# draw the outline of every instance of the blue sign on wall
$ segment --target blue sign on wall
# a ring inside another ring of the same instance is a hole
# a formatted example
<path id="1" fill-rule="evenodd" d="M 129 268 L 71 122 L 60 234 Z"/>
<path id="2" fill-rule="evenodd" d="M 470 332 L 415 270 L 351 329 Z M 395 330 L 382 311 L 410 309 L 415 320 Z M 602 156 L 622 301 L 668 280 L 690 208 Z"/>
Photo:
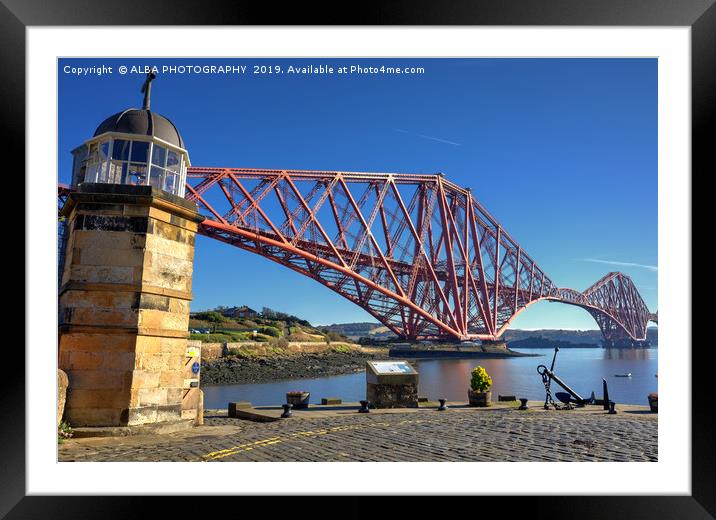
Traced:
<path id="1" fill-rule="evenodd" d="M 200 371 L 200 363 L 198 362 L 194 362 L 192 366 L 192 371 L 195 375 L 196 374 Z"/>

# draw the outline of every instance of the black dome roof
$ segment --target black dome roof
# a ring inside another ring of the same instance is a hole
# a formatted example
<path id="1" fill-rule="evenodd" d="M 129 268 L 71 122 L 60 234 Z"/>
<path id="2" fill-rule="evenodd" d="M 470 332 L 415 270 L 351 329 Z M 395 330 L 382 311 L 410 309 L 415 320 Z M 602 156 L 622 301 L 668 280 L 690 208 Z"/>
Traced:
<path id="1" fill-rule="evenodd" d="M 137 109 L 131 108 L 115 114 L 109 117 L 98 126 L 94 134 L 95 137 L 106 132 L 117 132 L 130 134 L 145 135 L 156 137 L 183 149 L 185 148 L 183 140 L 176 127 L 170 120 L 159 114 L 146 109 Z"/>

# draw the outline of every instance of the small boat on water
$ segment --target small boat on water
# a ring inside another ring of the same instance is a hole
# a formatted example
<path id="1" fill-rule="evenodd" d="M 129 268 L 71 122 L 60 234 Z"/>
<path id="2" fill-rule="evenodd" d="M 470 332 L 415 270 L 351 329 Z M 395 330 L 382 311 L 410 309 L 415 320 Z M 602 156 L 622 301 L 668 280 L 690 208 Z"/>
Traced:
<path id="1" fill-rule="evenodd" d="M 624 374 L 615 374 L 615 377 L 631 377 L 632 375 L 631 373 L 628 373 Z"/>

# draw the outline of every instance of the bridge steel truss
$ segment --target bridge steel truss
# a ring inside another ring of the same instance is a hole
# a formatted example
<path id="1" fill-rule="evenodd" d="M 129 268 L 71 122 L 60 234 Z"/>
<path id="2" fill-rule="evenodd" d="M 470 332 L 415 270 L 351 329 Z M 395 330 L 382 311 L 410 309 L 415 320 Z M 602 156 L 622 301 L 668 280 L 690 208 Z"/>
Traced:
<path id="1" fill-rule="evenodd" d="M 207 219 L 200 225 L 200 233 L 265 257 L 313 279 L 354 302 L 403 339 L 498 340 L 516 316 L 528 306 L 540 300 L 560 301 L 585 308 L 595 318 L 608 342 L 645 340 L 650 313 L 628 276 L 612 272 L 583 292 L 557 288 L 548 276 L 469 192 L 438 175 L 191 167 L 187 174 L 187 199 L 195 201 Z"/>
<path id="2" fill-rule="evenodd" d="M 579 306 L 587 310 L 598 324 L 607 344 L 611 346 L 632 343 L 646 340 L 646 328 L 649 321 L 657 322 L 657 315 L 650 312 L 633 282 L 628 276 L 618 272 L 610 272 L 581 293 L 568 289 L 559 289 L 560 296 L 556 301 Z"/>

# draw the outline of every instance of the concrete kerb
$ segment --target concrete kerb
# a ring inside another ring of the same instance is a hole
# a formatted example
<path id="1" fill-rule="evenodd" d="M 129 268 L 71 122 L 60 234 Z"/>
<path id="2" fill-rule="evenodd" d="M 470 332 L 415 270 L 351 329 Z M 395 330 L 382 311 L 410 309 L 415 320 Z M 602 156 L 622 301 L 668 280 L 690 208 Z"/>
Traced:
<path id="1" fill-rule="evenodd" d="M 607 414 L 600 406 L 589 406 L 567 410 L 544 410 L 542 401 L 528 401 L 528 410 L 519 411 L 519 401 L 509 402 L 494 402 L 488 407 L 470 407 L 467 402 L 461 402 L 447 401 L 448 412 L 461 413 L 507 412 L 513 411 L 517 413 L 564 413 L 587 414 Z M 275 406 L 245 406 L 241 408 L 235 407 L 229 412 L 225 409 L 213 409 L 205 411 L 205 416 L 232 417 L 238 419 L 259 422 L 270 422 L 282 420 L 280 416 L 284 412 L 280 404 Z M 357 414 L 361 404 L 349 402 L 338 405 L 326 405 L 310 404 L 307 409 L 293 409 L 291 419 L 300 419 L 321 418 Z M 371 409 L 371 414 L 426 413 L 438 410 L 438 402 L 420 402 L 417 408 L 397 408 Z M 618 411 L 628 413 L 650 413 L 648 406 L 620 404 L 616 406 Z"/>
<path id="2" fill-rule="evenodd" d="M 72 433 L 72 438 L 109 437 L 122 437 L 138 435 L 158 435 L 178 432 L 190 429 L 194 426 L 194 419 L 184 419 L 184 420 L 160 422 L 143 425 L 108 427 L 87 427 L 73 428 Z"/>

